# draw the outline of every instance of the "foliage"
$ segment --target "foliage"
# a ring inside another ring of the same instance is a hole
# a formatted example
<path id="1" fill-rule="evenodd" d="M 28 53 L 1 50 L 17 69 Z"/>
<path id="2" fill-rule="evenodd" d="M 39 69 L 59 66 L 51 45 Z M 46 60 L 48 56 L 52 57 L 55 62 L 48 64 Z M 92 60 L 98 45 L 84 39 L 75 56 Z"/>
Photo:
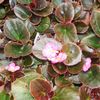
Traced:
<path id="1" fill-rule="evenodd" d="M 100 0 L 0 0 L 0 100 L 100 100 Z"/>

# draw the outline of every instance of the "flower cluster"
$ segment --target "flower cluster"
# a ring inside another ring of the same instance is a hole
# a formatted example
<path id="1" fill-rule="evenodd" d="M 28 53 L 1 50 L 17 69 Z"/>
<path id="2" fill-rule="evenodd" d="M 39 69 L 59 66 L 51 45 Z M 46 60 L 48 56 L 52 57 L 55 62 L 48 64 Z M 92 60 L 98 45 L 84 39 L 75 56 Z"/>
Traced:
<path id="1" fill-rule="evenodd" d="M 63 52 L 61 52 L 61 47 L 58 46 L 54 43 L 50 42 L 48 43 L 47 43 L 42 52 L 43 56 L 47 58 L 47 59 L 53 63 L 63 62 L 67 57 L 67 55 Z"/>
<path id="2" fill-rule="evenodd" d="M 19 70 L 20 68 L 20 66 L 16 66 L 15 63 L 11 63 L 6 67 L 6 71 L 7 70 L 10 72 L 14 72 Z"/>

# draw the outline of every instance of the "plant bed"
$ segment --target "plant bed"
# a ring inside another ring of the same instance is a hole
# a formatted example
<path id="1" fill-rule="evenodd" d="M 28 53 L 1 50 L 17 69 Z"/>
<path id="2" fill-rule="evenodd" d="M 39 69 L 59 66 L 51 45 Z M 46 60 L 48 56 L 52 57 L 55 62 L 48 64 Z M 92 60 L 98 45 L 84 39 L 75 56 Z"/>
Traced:
<path id="1" fill-rule="evenodd" d="M 1 0 L 0 3 L 0 100 L 100 100 L 100 28 L 100 0 Z"/>

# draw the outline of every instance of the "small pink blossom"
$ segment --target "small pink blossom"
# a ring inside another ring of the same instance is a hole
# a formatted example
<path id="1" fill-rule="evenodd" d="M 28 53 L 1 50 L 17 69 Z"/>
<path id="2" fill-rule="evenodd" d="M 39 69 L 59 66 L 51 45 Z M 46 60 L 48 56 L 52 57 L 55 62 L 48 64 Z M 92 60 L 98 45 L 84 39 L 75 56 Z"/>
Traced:
<path id="1" fill-rule="evenodd" d="M 60 53 L 61 47 L 57 46 L 58 45 L 51 42 L 50 42 L 48 43 L 47 43 L 42 52 L 43 56 L 45 57 L 53 63 L 63 62 L 67 57 L 67 55 L 65 53 L 61 52 Z"/>
<path id="2" fill-rule="evenodd" d="M 51 58 L 47 58 L 53 63 L 63 62 L 67 57 L 68 56 L 64 53 L 63 52 L 59 53 L 56 57 L 49 59 Z"/>
<path id="3" fill-rule="evenodd" d="M 11 71 L 9 72 L 14 72 L 20 69 L 20 67 L 15 65 L 15 63 L 13 63 L 9 64 L 6 68 L 6 70 Z"/>
<path id="4" fill-rule="evenodd" d="M 91 59 L 90 58 L 86 58 L 85 60 L 85 64 L 83 66 L 83 70 L 84 72 L 88 71 L 91 66 Z"/>

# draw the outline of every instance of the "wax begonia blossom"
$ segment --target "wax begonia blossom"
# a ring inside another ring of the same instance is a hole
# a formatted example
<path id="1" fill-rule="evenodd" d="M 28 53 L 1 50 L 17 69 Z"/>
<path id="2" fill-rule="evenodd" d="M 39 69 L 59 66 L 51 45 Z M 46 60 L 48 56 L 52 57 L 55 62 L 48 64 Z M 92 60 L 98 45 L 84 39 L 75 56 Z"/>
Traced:
<path id="1" fill-rule="evenodd" d="M 83 71 L 85 72 L 89 70 L 91 66 L 91 59 L 90 58 L 86 58 L 85 60 L 85 64 L 83 66 Z"/>
<path id="2" fill-rule="evenodd" d="M 11 63 L 6 67 L 6 71 L 7 70 L 11 72 L 14 72 L 20 69 L 20 66 L 16 66 L 15 63 Z"/>
<path id="3" fill-rule="evenodd" d="M 48 43 L 47 43 L 42 52 L 43 56 L 47 58 L 47 59 L 53 63 L 63 62 L 67 57 L 67 55 L 63 52 L 61 52 L 61 47 L 57 46 L 57 44 L 50 42 Z"/>
<path id="4" fill-rule="evenodd" d="M 52 58 L 47 58 L 53 63 L 63 62 L 67 57 L 66 54 L 61 52 L 62 53 L 59 53 L 56 57 Z"/>

